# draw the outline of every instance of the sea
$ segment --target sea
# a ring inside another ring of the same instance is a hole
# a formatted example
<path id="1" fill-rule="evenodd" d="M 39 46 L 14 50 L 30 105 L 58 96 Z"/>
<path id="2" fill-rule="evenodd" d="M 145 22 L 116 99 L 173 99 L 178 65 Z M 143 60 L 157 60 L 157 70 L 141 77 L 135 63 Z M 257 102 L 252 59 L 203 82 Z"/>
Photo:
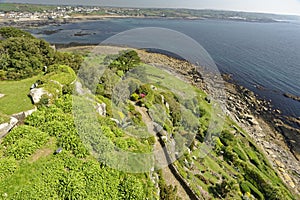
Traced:
<path id="1" fill-rule="evenodd" d="M 98 44 L 107 39 L 121 32 L 137 28 L 150 27 L 154 27 L 165 28 L 180 32 L 195 40 L 206 50 L 213 60 L 221 73 L 225 73 L 232 74 L 232 78 L 236 83 L 245 87 L 253 91 L 261 97 L 272 102 L 275 109 L 279 109 L 286 115 L 296 117 L 300 117 L 300 102 L 284 96 L 285 92 L 300 97 L 300 21 L 292 21 L 268 23 L 236 21 L 216 20 L 159 19 L 149 19 L 128 18 L 124 19 L 109 19 L 43 26 L 35 29 L 28 30 L 36 36 L 54 44 L 67 44 L 71 43 L 92 44 Z"/>

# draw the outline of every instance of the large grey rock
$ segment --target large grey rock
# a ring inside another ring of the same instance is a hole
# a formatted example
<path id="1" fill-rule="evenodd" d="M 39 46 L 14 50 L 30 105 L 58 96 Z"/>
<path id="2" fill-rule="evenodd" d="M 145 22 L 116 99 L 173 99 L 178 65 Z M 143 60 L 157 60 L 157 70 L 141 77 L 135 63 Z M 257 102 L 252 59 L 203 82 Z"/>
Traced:
<path id="1" fill-rule="evenodd" d="M 36 104 L 40 102 L 42 96 L 46 94 L 47 96 L 48 94 L 48 92 L 43 88 L 33 88 L 35 89 L 31 89 L 29 94 L 31 97 L 34 104 Z"/>
<path id="2" fill-rule="evenodd" d="M 106 104 L 104 103 L 100 103 L 102 104 L 97 103 L 96 106 L 96 111 L 100 114 L 98 115 L 105 116 L 106 116 Z"/>
<path id="3" fill-rule="evenodd" d="M 10 121 L 9 123 L 5 123 L 0 125 L 0 138 L 4 137 L 11 129 L 15 127 L 18 122 L 18 119 L 14 118 L 16 117 L 12 117 L 11 116 Z"/>

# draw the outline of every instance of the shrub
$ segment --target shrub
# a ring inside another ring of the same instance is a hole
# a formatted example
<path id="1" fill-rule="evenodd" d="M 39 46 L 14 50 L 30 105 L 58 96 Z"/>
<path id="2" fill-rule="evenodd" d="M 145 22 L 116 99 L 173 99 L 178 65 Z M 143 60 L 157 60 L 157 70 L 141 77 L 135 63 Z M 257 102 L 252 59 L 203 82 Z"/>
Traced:
<path id="1" fill-rule="evenodd" d="M 109 66 L 110 69 L 115 69 L 120 70 L 124 72 L 126 72 L 135 67 L 140 63 L 140 59 L 136 51 L 132 50 L 127 50 L 125 51 L 121 51 L 116 59 L 111 62 Z"/>
<path id="2" fill-rule="evenodd" d="M 131 95 L 131 100 L 133 101 L 137 101 L 138 100 L 140 96 L 138 94 L 134 93 Z"/>
<path id="3" fill-rule="evenodd" d="M 10 157 L 5 157 L 0 159 L 0 180 L 2 180 L 6 177 L 10 176 L 12 174 L 17 170 L 18 166 L 17 162 L 14 158 Z"/>
<path id="4" fill-rule="evenodd" d="M 233 150 L 239 157 L 241 159 L 245 161 L 246 161 L 248 157 L 247 156 L 242 149 L 237 146 L 235 146 L 234 145 Z"/>
<path id="5" fill-rule="evenodd" d="M 265 199 L 263 194 L 253 185 L 249 182 L 247 181 L 246 181 L 242 183 L 245 188 L 243 189 L 251 190 L 251 194 L 253 194 L 257 199 L 261 200 Z M 248 192 L 250 191 L 245 191 Z"/>
<path id="6" fill-rule="evenodd" d="M 7 146 L 6 147 L 5 155 L 14 157 L 17 159 L 22 159 L 26 158 L 32 154 L 33 152 L 39 148 L 49 140 L 49 138 L 48 134 L 37 129 L 36 128 L 24 125 L 25 126 L 20 126 L 16 128 L 8 135 L 7 136 L 3 141 L 3 145 Z"/>
<path id="7" fill-rule="evenodd" d="M 31 34 L 25 31 L 12 27 L 1 27 L 0 30 L 0 35 L 4 38 L 18 37 L 28 38 L 30 39 L 34 38 Z"/>

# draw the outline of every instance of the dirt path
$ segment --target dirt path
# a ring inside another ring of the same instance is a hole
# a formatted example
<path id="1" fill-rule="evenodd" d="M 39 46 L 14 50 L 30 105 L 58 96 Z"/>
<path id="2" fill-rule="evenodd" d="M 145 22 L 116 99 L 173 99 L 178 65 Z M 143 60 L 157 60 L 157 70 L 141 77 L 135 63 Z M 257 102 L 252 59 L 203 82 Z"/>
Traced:
<path id="1" fill-rule="evenodd" d="M 53 146 L 54 140 L 51 138 L 47 144 L 46 143 L 45 148 L 39 149 L 32 155 L 29 162 L 33 163 L 34 162 L 41 158 L 41 157 L 45 157 L 53 153 L 54 152 L 53 149 L 49 148 L 52 146 Z"/>
<path id="2" fill-rule="evenodd" d="M 188 194 L 187 194 L 185 190 L 180 183 L 176 178 L 170 169 L 167 165 L 168 162 L 165 154 L 164 153 L 163 148 L 159 142 L 157 136 L 156 138 L 156 142 L 154 146 L 154 150 L 155 154 L 156 162 L 158 162 L 158 165 L 163 166 L 167 166 L 162 168 L 162 171 L 163 177 L 167 185 L 177 186 L 177 195 L 184 200 L 186 200 L 190 199 Z M 135 106 L 135 108 L 142 116 L 142 118 L 148 129 L 148 132 L 156 136 L 156 132 L 154 131 L 154 127 L 153 122 L 149 116 L 146 108 Z"/>

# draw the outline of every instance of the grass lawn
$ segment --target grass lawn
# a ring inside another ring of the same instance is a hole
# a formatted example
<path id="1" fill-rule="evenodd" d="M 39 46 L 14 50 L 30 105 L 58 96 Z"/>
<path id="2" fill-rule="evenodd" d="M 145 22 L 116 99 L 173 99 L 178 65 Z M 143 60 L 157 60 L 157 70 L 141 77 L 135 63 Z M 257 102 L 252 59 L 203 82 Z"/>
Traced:
<path id="1" fill-rule="evenodd" d="M 8 115 L 28 110 L 35 108 L 34 107 L 31 101 L 30 97 L 28 97 L 30 86 L 39 78 L 37 77 L 33 77 L 31 78 L 18 81 L 0 81 L 0 93 L 5 95 L 4 97 L 0 98 L 0 113 Z"/>

